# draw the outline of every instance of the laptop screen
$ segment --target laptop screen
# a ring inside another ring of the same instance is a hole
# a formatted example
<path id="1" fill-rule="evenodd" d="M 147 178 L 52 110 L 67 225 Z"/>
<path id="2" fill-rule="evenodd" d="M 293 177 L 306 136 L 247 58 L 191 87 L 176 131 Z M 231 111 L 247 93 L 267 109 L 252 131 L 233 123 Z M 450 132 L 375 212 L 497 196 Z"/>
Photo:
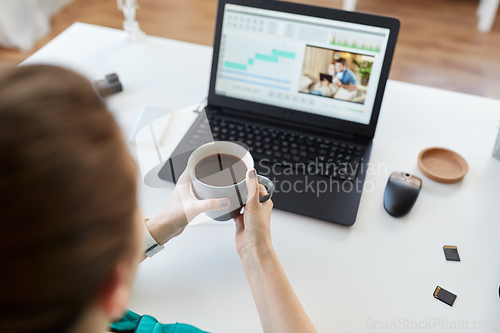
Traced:
<path id="1" fill-rule="evenodd" d="M 215 86 L 215 94 L 315 114 L 368 125 L 370 121 L 389 35 L 389 29 L 339 21 L 231 4 L 225 4 Z"/>

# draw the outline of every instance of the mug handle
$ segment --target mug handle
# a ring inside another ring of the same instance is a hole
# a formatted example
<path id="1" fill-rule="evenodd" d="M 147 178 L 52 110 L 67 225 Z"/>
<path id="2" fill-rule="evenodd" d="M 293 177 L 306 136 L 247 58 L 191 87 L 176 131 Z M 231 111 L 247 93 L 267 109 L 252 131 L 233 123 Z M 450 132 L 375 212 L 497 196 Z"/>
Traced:
<path id="1" fill-rule="evenodd" d="M 263 196 L 259 196 L 259 200 L 261 204 L 269 200 L 272 196 L 274 192 L 275 188 L 274 184 L 269 178 L 259 175 L 257 175 L 259 184 L 263 185 L 266 189 L 268 193 L 267 194 Z"/>

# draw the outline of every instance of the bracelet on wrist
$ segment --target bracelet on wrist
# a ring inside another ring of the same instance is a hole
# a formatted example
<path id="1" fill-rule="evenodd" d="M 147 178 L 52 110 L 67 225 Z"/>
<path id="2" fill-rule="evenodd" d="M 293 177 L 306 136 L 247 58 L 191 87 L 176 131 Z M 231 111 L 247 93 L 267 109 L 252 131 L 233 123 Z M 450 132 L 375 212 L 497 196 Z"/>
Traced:
<path id="1" fill-rule="evenodd" d="M 149 219 L 147 216 L 144 220 L 144 230 L 145 228 L 144 237 L 143 249 L 144 254 L 148 257 L 152 257 L 156 254 L 164 249 L 164 246 L 157 243 L 157 242 L 153 237 L 149 231 L 146 225 L 146 223 Z"/>

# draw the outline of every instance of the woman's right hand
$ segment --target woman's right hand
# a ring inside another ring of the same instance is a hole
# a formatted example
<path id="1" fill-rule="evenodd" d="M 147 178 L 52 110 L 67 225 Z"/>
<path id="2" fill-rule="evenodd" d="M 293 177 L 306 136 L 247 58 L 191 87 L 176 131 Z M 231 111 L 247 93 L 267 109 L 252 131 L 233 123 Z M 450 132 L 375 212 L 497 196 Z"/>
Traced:
<path id="1" fill-rule="evenodd" d="M 270 217 L 273 205 L 271 199 L 261 204 L 259 200 L 259 195 L 265 195 L 267 191 L 263 186 L 258 184 L 256 171 L 253 169 L 247 172 L 246 183 L 248 190 L 248 198 L 243 214 L 234 219 L 236 223 L 236 246 L 255 301 L 264 332 L 316 333 L 315 329 L 301 305 L 292 288 L 282 268 L 278 258 L 272 246 L 270 231 Z"/>
<path id="2" fill-rule="evenodd" d="M 244 209 L 244 213 L 234 219 L 236 223 L 236 234 L 235 238 L 237 251 L 242 259 L 249 254 L 255 254 L 256 250 L 269 248 L 273 246 L 271 245 L 270 222 L 270 217 L 273 205 L 270 199 L 263 203 L 259 203 L 259 196 L 267 195 L 267 191 L 264 186 L 259 184 L 257 178 L 256 169 L 252 169 L 247 172 L 246 179 L 246 183 L 248 191 L 248 198 Z"/>

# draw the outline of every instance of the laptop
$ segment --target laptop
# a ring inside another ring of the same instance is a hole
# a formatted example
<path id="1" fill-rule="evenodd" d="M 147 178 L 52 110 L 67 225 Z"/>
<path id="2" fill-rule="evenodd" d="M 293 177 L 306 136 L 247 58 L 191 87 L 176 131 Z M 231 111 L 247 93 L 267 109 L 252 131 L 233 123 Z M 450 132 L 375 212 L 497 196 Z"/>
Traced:
<path id="1" fill-rule="evenodd" d="M 258 173 L 271 179 L 275 183 L 274 208 L 348 226 L 355 222 L 369 164 L 370 152 L 400 25 L 398 19 L 277 1 L 255 0 L 220 0 L 218 6 L 210 84 L 207 104 L 158 174 L 161 179 L 175 182 L 185 168 L 191 152 L 204 143 L 219 140 L 241 142 L 247 146 L 255 160 Z M 325 73 L 334 73 L 333 83 L 322 82 L 320 76 Z"/>

